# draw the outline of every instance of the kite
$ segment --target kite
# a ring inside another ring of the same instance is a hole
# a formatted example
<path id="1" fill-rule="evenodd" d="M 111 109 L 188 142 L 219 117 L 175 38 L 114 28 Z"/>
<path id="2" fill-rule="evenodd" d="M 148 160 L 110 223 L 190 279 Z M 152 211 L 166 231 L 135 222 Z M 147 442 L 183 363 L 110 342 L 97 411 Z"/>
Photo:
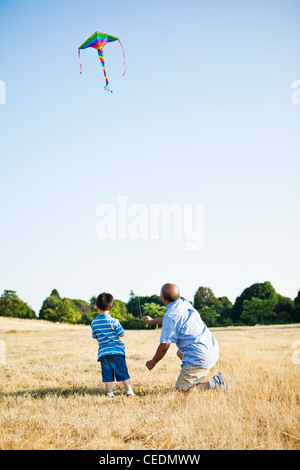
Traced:
<path id="1" fill-rule="evenodd" d="M 124 67 L 125 65 L 124 73 L 121 75 L 124 75 L 126 71 L 125 52 L 123 47 L 119 38 L 111 36 L 110 35 L 98 32 L 95 32 L 92 36 L 85 41 L 78 49 L 78 54 L 80 66 L 80 74 L 82 74 L 82 65 L 80 61 L 80 49 L 85 49 L 89 47 L 93 47 L 93 48 L 97 49 L 98 54 L 102 65 L 105 79 L 105 83 L 104 89 L 108 91 L 112 92 L 109 88 L 109 83 L 106 72 L 103 51 L 104 46 L 109 42 L 118 41 L 122 47 L 123 53 Z"/>

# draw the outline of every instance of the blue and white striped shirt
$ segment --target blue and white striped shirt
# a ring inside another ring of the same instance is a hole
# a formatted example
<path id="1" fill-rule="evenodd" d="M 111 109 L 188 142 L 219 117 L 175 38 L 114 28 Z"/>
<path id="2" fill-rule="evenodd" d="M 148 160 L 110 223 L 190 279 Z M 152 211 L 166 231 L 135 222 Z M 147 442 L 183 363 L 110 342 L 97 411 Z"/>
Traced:
<path id="1" fill-rule="evenodd" d="M 117 354 L 125 356 L 125 347 L 124 343 L 120 340 L 119 336 L 123 334 L 124 330 L 119 321 L 111 316 L 110 314 L 106 313 L 104 314 L 100 314 L 93 320 L 91 324 L 92 332 L 92 337 L 98 340 L 98 360 L 103 356 Z"/>

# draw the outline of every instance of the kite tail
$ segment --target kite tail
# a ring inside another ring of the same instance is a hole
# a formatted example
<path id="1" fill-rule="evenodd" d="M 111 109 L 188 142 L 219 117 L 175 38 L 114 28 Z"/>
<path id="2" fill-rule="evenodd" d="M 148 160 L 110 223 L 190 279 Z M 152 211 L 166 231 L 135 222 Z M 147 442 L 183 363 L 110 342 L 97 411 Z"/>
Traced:
<path id="1" fill-rule="evenodd" d="M 101 50 L 98 50 L 98 53 L 102 66 L 105 79 L 105 83 L 104 90 L 110 91 L 112 94 L 112 92 L 109 88 L 109 82 L 106 74 L 104 58 L 103 54 Z"/>
<path id="2" fill-rule="evenodd" d="M 120 44 L 122 48 L 123 52 L 123 58 L 125 69 L 124 68 L 124 73 L 122 75 L 124 76 L 126 72 L 126 68 L 125 55 L 125 51 L 123 46 L 120 40 L 118 38 L 118 41 Z"/>
<path id="3" fill-rule="evenodd" d="M 82 74 L 82 65 L 80 59 L 80 49 L 78 49 L 78 53 L 80 68 L 80 74 Z"/>

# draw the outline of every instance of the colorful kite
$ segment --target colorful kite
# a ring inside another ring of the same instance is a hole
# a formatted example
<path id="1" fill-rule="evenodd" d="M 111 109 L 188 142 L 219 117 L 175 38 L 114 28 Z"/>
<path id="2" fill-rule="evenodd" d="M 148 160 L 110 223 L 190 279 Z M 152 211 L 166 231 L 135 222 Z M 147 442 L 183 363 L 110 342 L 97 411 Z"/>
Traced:
<path id="1" fill-rule="evenodd" d="M 123 52 L 123 57 L 125 69 L 123 75 L 125 74 L 126 70 L 125 56 L 125 52 L 123 47 L 118 37 L 114 37 L 100 32 L 96 32 L 79 47 L 78 52 L 80 67 L 80 73 L 82 73 L 82 66 L 80 60 L 80 49 L 84 49 L 90 47 L 97 49 L 98 53 L 103 69 L 106 84 L 104 87 L 105 90 L 113 92 L 109 88 L 109 82 L 107 78 L 105 67 L 103 51 L 103 47 L 109 42 L 112 42 L 117 40 L 120 44 L 122 48 Z"/>

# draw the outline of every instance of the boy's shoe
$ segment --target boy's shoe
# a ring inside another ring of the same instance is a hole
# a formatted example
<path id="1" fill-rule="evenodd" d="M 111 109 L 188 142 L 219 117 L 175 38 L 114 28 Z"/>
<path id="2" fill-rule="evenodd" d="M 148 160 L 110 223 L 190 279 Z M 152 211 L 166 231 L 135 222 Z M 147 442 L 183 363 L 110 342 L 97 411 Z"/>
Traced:
<path id="1" fill-rule="evenodd" d="M 213 379 L 217 386 L 217 388 L 219 388 L 226 392 L 228 391 L 228 386 L 222 373 L 220 372 L 218 372 L 213 378 Z"/>

